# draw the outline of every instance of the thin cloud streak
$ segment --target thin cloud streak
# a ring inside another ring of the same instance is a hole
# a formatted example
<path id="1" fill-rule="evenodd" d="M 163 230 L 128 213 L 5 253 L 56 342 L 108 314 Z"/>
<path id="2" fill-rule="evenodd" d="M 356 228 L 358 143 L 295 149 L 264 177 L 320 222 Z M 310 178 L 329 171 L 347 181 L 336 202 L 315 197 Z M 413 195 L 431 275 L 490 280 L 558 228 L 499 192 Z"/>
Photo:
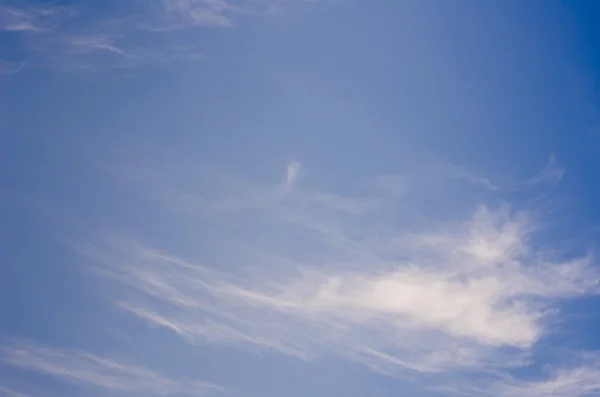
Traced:
<path id="1" fill-rule="evenodd" d="M 555 155 L 551 153 L 547 164 L 541 172 L 533 178 L 529 180 L 524 181 L 519 184 L 524 187 L 547 183 L 558 183 L 563 177 L 565 173 L 565 169 L 557 163 Z"/>
<path id="2" fill-rule="evenodd" d="M 570 369 L 562 369 L 553 374 L 549 380 L 533 382 L 514 382 L 514 384 L 498 386 L 497 395 L 504 397 L 519 397 L 523 396 L 540 397 L 565 396 L 566 397 L 577 397 L 585 395 L 595 395 L 600 392 L 600 370 L 596 364 L 590 367 L 581 367 Z"/>
<path id="3" fill-rule="evenodd" d="M 22 71 L 27 66 L 27 62 L 26 61 L 19 63 L 15 63 L 5 62 L 1 60 L 0 61 L 0 76 L 5 75 L 10 75 L 18 73 Z"/>
<path id="4" fill-rule="evenodd" d="M 26 394 L 22 392 L 14 390 L 4 386 L 0 385 L 0 396 L 7 397 L 32 397 L 28 394 Z"/>
<path id="5" fill-rule="evenodd" d="M 50 348 L 25 341 L 14 343 L 6 343 L 0 346 L 0 363 L 23 370 L 35 372 L 54 377 L 68 383 L 100 389 L 107 392 L 142 393 L 146 395 L 170 395 L 174 393 L 180 393 L 191 396 L 203 395 L 211 391 L 222 391 L 223 389 L 211 383 L 189 380 L 178 380 L 170 379 L 148 369 L 123 363 L 78 350 Z"/>
<path id="6" fill-rule="evenodd" d="M 520 380 L 510 376 L 505 376 L 502 381 L 491 381 L 488 385 L 477 381 L 465 382 L 469 385 L 441 388 L 437 391 L 449 393 L 464 393 L 483 396 L 518 397 L 524 396 L 539 397 L 561 396 L 566 397 L 595 396 L 600 392 L 600 358 L 597 354 L 582 353 L 581 357 L 583 362 L 578 365 L 566 365 L 545 370 L 543 380 L 540 376 L 527 380 Z"/>
<path id="7" fill-rule="evenodd" d="M 492 192 L 507 191 L 523 190 L 535 188 L 542 185 L 551 185 L 560 182 L 565 173 L 565 169 L 558 164 L 554 154 L 550 154 L 548 162 L 544 168 L 536 175 L 528 179 L 502 183 L 492 182 L 490 179 L 482 177 L 463 167 L 451 165 L 446 165 L 437 170 L 444 178 L 448 177 L 452 179 L 463 180 L 475 186 L 480 186 Z"/>

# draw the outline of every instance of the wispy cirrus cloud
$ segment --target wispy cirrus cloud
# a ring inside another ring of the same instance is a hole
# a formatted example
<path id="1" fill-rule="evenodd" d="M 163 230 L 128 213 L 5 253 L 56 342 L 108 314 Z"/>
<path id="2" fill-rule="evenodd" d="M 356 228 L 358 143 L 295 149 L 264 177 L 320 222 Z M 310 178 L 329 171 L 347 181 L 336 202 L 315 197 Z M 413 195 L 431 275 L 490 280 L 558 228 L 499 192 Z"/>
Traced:
<path id="1" fill-rule="evenodd" d="M 0 76 L 4 75 L 8 75 L 17 73 L 23 70 L 27 66 L 27 62 L 5 62 L 0 60 Z"/>
<path id="2" fill-rule="evenodd" d="M 600 391 L 600 368 L 597 361 L 588 365 L 574 368 L 562 369 L 555 370 L 547 380 L 537 381 L 512 381 L 507 384 L 499 385 L 496 389 L 497 395 L 508 397 L 528 396 L 537 397 L 563 396 L 570 397 L 597 395 Z"/>
<path id="3" fill-rule="evenodd" d="M 193 223 L 198 217 L 219 227 L 236 228 L 235 238 L 219 237 L 219 242 L 227 249 L 221 261 L 240 264 L 227 273 L 218 262 L 208 264 L 132 241 L 110 238 L 78 246 L 91 262 L 93 269 L 122 287 L 115 304 L 150 324 L 166 328 L 194 344 L 221 343 L 271 351 L 309 360 L 326 355 L 343 357 L 392 376 L 433 376 L 441 385 L 448 374 L 491 377 L 488 388 L 494 385 L 494 395 L 508 395 L 518 388 L 528 388 L 535 384 L 501 381 L 511 368 L 529 365 L 535 357 L 535 345 L 552 331 L 552 325 L 560 320 L 560 303 L 599 293 L 600 274 L 591 254 L 565 258 L 535 241 L 537 222 L 525 211 L 514 211 L 509 206 L 491 207 L 481 204 L 467 218 L 421 225 L 402 225 L 389 221 L 389 210 L 405 198 L 394 189 L 381 190 L 380 183 L 364 197 L 351 197 L 301 190 L 295 176 L 300 164 L 290 163 L 282 187 L 295 186 L 286 196 L 272 195 L 279 187 L 234 192 L 247 205 L 216 205 L 200 196 L 182 212 Z M 370 203 L 369 211 L 354 211 L 356 203 Z M 176 189 L 157 189 L 168 194 L 178 204 Z M 348 205 L 352 209 L 339 212 L 340 202 Z M 579 372 L 569 372 L 570 380 Z M 251 227 L 252 233 L 239 232 Z M 215 203 L 228 202 L 220 197 Z"/>
<path id="4" fill-rule="evenodd" d="M 31 397 L 31 396 L 25 393 L 17 391 L 7 387 L 0 385 L 0 396 L 9 397 Z"/>
<path id="5" fill-rule="evenodd" d="M 165 8 L 171 15 L 179 18 L 179 25 L 184 24 L 190 24 L 194 26 L 217 27 L 229 27 L 234 24 L 229 15 L 232 13 L 245 13 L 249 11 L 241 6 L 234 6 L 224 0 L 163 0 L 163 4 Z"/>
<path id="6" fill-rule="evenodd" d="M 0 5 L 0 32 L 13 34 L 18 40 L 15 49 L 19 58 L 11 63 L 26 62 L 35 67 L 52 67 L 72 71 L 99 71 L 116 68 L 127 69 L 142 65 L 172 62 L 176 60 L 201 58 L 197 43 L 188 42 L 184 45 L 170 41 L 184 37 L 168 37 L 155 33 L 144 34 L 137 26 L 140 20 L 145 18 L 145 11 L 139 9 L 139 14 L 119 14 L 96 17 L 96 11 L 89 4 L 79 3 L 68 5 L 30 1 L 18 1 Z"/>
<path id="7" fill-rule="evenodd" d="M 458 386 L 442 388 L 438 390 L 455 393 L 464 392 L 472 395 L 512 397 L 525 396 L 539 397 L 562 396 L 568 397 L 595 396 L 600 393 L 600 360 L 597 353 L 582 353 L 578 365 L 567 364 L 557 367 L 550 366 L 541 374 L 526 380 L 517 379 L 513 376 L 504 376 L 501 381 L 493 380 L 486 384 L 478 381 L 473 381 Z"/>
<path id="8" fill-rule="evenodd" d="M 50 6 L 44 6 L 35 2 L 8 2 L 0 6 L 0 30 L 11 32 L 46 32 L 51 30 L 57 26 L 62 24 L 69 19 L 76 17 L 79 13 L 77 8 L 54 4 Z"/>
<path id="9" fill-rule="evenodd" d="M 518 184 L 524 187 L 546 183 L 550 183 L 550 184 L 559 182 L 563 177 L 565 173 L 565 168 L 558 164 L 555 155 L 551 153 L 547 164 L 538 175 L 528 180 L 523 181 Z"/>
<path id="10" fill-rule="evenodd" d="M 235 23 L 234 16 L 248 14 L 261 17 L 275 0 L 230 2 L 223 0 L 154 0 L 129 4 L 125 7 L 102 9 L 102 3 L 82 2 L 69 4 L 41 2 L 34 0 L 10 0 L 0 6 L 0 34 L 8 33 L 18 37 L 18 55 L 18 59 L 13 59 L 1 54 L 5 62 L 19 63 L 28 62 L 33 66 L 50 66 L 73 71 L 98 71 L 117 68 L 128 69 L 145 65 L 152 65 L 184 61 L 195 61 L 203 58 L 202 44 L 197 35 L 199 29 L 232 27 Z"/>
<path id="11" fill-rule="evenodd" d="M 491 191 L 510 191 L 530 189 L 541 185 L 554 184 L 558 183 L 563 177 L 565 173 L 565 169 L 558 163 L 554 154 L 550 154 L 547 164 L 539 173 L 528 179 L 507 181 L 503 183 L 492 182 L 489 178 L 482 177 L 463 167 L 447 165 L 440 167 L 439 173 L 445 177 L 449 177 L 453 179 L 464 180 L 474 185 L 483 187 Z"/>
<path id="12" fill-rule="evenodd" d="M 85 387 L 91 387 L 104 392 L 118 392 L 122 393 L 159 396 L 164 395 L 180 394 L 192 396 L 204 395 L 208 392 L 223 391 L 219 386 L 211 383 L 192 380 L 183 380 L 171 379 L 151 370 L 78 350 L 46 347 L 27 341 L 12 341 L 0 345 L 0 364 L 26 371 L 35 372 L 56 378 L 65 382 Z M 21 392 L 11 391 L 16 397 Z"/>

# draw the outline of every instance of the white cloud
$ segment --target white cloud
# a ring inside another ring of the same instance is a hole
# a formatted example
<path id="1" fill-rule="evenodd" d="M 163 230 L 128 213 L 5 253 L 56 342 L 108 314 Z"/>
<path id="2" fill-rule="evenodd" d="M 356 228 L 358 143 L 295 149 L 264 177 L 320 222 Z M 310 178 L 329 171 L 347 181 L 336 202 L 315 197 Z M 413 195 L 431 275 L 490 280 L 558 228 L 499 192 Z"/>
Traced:
<path id="1" fill-rule="evenodd" d="M 210 391 L 218 391 L 223 390 L 214 384 L 192 380 L 178 380 L 167 378 L 156 372 L 140 367 L 124 363 L 78 350 L 50 348 L 38 345 L 30 342 L 21 341 L 16 343 L 7 343 L 0 346 L 0 360 L 2 364 L 29 371 L 41 373 L 74 384 L 94 387 L 109 392 L 142 393 L 146 395 L 170 395 L 179 393 L 191 396 L 203 395 Z"/>
<path id="2" fill-rule="evenodd" d="M 391 224 L 380 213 L 391 201 L 404 198 L 395 194 L 373 202 L 377 213 L 372 216 L 363 211 L 337 211 L 335 207 L 346 200 L 353 204 L 366 199 L 334 195 L 336 204 L 314 207 L 306 204 L 329 196 L 297 189 L 291 198 L 268 200 L 268 205 L 252 199 L 247 206 L 208 206 L 200 199 L 194 216 L 209 216 L 218 224 L 247 223 L 248 219 L 239 214 L 256 212 L 274 221 L 267 233 L 257 224 L 249 224 L 254 233 L 221 242 L 227 248 L 223 261 L 239 263 L 233 274 L 218 271 L 220 262 L 204 264 L 146 246 L 113 238 L 79 247 L 92 261 L 94 269 L 123 287 L 116 304 L 150 324 L 168 328 L 192 343 L 224 343 L 270 350 L 307 360 L 323 355 L 333 354 L 359 362 L 375 370 L 396 376 L 418 373 L 478 373 L 497 372 L 529 363 L 535 345 L 550 332 L 550 326 L 560 315 L 558 305 L 564 300 L 597 293 L 600 276 L 589 255 L 561 260 L 534 240 L 537 225 L 525 212 L 512 212 L 508 206 L 492 209 L 481 205 L 468 219 L 428 225 L 425 229 L 418 230 Z M 289 165 L 285 186 L 294 185 L 300 165 Z M 253 244 L 253 234 L 261 234 L 262 245 Z M 281 241 L 292 245 L 290 250 L 278 249 Z M 239 251 L 240 238 L 247 249 Z M 261 196 L 257 188 L 251 196 Z M 249 197 L 237 191 L 236 196 Z"/>

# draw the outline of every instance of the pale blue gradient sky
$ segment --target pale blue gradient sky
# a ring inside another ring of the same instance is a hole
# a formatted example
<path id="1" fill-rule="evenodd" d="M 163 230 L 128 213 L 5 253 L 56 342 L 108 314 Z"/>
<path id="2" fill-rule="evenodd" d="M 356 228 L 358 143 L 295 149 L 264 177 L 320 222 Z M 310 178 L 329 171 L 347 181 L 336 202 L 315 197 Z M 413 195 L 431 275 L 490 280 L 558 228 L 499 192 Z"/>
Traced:
<path id="1" fill-rule="evenodd" d="M 2 140 L 2 232 L 0 287 L 0 396 L 114 395 L 365 396 L 448 396 L 462 393 L 510 397 L 600 395 L 599 272 L 596 244 L 600 222 L 599 199 L 598 72 L 600 68 L 600 9 L 591 2 L 532 1 L 162 0 L 121 2 L 0 0 L 0 124 Z"/>

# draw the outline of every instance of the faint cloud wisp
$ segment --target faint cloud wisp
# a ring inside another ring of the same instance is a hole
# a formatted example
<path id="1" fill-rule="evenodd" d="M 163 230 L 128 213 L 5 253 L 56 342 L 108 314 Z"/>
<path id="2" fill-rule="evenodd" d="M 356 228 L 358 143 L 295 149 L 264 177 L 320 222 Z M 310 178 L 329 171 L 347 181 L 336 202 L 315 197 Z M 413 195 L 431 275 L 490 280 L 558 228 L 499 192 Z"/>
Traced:
<path id="1" fill-rule="evenodd" d="M 153 371 L 144 368 L 123 363 L 78 350 L 49 348 L 25 341 L 6 343 L 0 346 L 0 364 L 27 371 L 31 371 L 54 377 L 68 383 L 95 388 L 107 392 L 142 393 L 146 395 L 170 395 L 178 393 L 191 396 L 205 395 L 209 391 L 222 391 L 223 389 L 211 383 L 189 380 L 176 380 L 165 377 Z"/>
<path id="2" fill-rule="evenodd" d="M 32 0 L 10 0 L 0 6 L 0 33 L 10 33 L 18 36 L 20 59 L 0 53 L 3 63 L 17 63 L 28 62 L 33 66 L 54 67 L 62 70 L 91 72 L 112 69 L 131 69 L 135 67 L 185 61 L 195 61 L 203 58 L 202 43 L 198 41 L 197 29 L 230 27 L 235 25 L 231 15 L 250 14 L 257 16 L 263 15 L 274 0 L 255 1 L 247 0 L 233 3 L 223 0 L 154 0 L 131 4 L 127 7 L 118 8 L 109 13 L 99 6 L 103 3 L 75 3 L 64 5 L 56 2 L 42 3 Z"/>

